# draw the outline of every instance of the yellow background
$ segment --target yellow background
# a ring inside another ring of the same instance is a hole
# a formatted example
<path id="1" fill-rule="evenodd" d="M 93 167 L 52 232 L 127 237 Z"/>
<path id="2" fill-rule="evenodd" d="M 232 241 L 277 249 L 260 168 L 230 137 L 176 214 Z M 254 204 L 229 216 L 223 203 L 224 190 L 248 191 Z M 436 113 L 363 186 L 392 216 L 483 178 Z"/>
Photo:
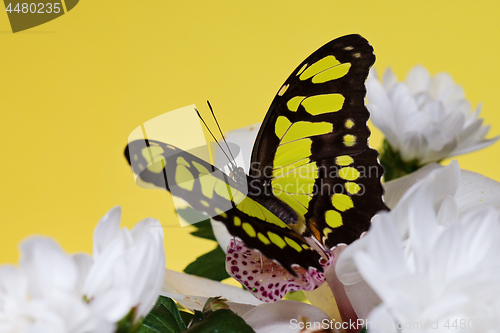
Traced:
<path id="1" fill-rule="evenodd" d="M 201 112 L 208 115 L 205 100 L 209 99 L 214 107 L 223 129 L 227 131 L 262 121 L 275 93 L 294 68 L 307 56 L 328 41 L 344 34 L 360 33 L 374 46 L 379 73 L 390 65 L 402 79 L 414 64 L 423 64 L 434 74 L 440 71 L 450 72 L 458 83 L 462 85 L 473 106 L 483 101 L 483 116 L 487 124 L 492 124 L 491 136 L 500 134 L 499 66 L 500 44 L 499 14 L 500 2 L 492 1 L 302 1 L 82 1 L 72 11 L 55 20 L 21 33 L 12 34 L 5 11 L 0 13 L 0 162 L 1 197 L 0 204 L 0 262 L 18 262 L 18 242 L 30 234 L 54 236 L 67 252 L 91 251 L 93 230 L 99 218 L 115 205 L 123 207 L 122 225 L 130 227 L 141 219 L 149 216 L 157 218 L 165 224 L 165 242 L 168 266 L 179 271 L 202 253 L 212 248 L 213 243 L 188 236 L 191 227 L 182 228 L 177 225 L 171 198 L 164 192 L 139 188 L 135 184 L 123 154 L 129 133 L 142 123 L 169 110 L 196 103 Z M 500 180 L 497 174 L 500 149 L 498 145 L 459 158 L 460 166 Z M 371 144 L 380 147 L 381 135 L 375 131 Z"/>

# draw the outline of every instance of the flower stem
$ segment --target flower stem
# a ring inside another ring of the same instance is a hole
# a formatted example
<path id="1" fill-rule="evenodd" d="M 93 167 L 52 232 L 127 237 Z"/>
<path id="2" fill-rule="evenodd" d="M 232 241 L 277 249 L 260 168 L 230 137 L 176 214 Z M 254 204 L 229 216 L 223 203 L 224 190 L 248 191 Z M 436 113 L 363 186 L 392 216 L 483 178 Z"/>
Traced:
<path id="1" fill-rule="evenodd" d="M 351 304 L 345 291 L 344 286 L 340 281 L 337 276 L 335 272 L 335 266 L 329 268 L 329 270 L 334 270 L 325 274 L 328 284 L 332 292 L 338 307 L 341 318 L 343 323 L 348 323 L 347 327 L 349 327 L 344 331 L 347 333 L 356 333 L 360 331 L 361 327 L 357 328 L 357 323 L 358 317 Z"/>

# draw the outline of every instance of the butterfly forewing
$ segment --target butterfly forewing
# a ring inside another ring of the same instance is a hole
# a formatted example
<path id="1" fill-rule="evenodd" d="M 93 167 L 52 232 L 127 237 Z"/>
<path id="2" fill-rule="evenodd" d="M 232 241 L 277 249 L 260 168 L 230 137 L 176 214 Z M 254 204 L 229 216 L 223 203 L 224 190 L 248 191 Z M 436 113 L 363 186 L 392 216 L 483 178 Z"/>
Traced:
<path id="1" fill-rule="evenodd" d="M 377 160 L 377 152 L 368 147 L 369 130 L 366 124 L 369 114 L 364 104 L 366 91 L 364 83 L 375 58 L 371 45 L 360 35 L 348 35 L 332 41 L 315 52 L 299 65 L 279 90 L 261 127 L 253 150 L 250 177 L 263 186 L 267 199 L 259 193 L 250 191 L 248 195 L 258 200 L 269 200 L 268 196 L 274 196 L 284 203 L 282 210 L 292 207 L 297 215 L 285 222 L 293 225 L 304 224 L 302 234 L 316 238 L 328 249 L 340 243 L 350 243 L 369 227 L 371 217 L 378 211 L 386 208 L 382 200 L 383 191 L 380 182 L 383 171 Z M 363 169 L 372 167 L 372 173 L 368 175 Z"/>

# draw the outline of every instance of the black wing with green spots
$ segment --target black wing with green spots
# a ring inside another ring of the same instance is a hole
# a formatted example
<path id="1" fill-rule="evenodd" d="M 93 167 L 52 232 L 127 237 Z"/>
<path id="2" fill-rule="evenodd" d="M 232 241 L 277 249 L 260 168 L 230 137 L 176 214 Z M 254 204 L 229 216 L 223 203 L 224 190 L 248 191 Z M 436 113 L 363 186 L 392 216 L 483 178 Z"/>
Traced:
<path id="1" fill-rule="evenodd" d="M 329 42 L 306 59 L 296 68 L 278 91 L 259 131 L 252 154 L 250 176 L 257 192 L 266 194 L 253 197 L 258 201 L 276 202 L 275 197 L 284 204 L 275 213 L 286 212 L 287 222 L 303 235 L 313 237 L 327 250 L 341 243 L 349 244 L 369 228 L 371 217 L 379 211 L 387 208 L 382 200 L 383 190 L 381 183 L 383 169 L 378 162 L 378 153 L 368 146 L 369 130 L 367 126 L 369 115 L 364 103 L 366 93 L 365 80 L 375 59 L 371 45 L 360 35 L 348 35 Z"/>

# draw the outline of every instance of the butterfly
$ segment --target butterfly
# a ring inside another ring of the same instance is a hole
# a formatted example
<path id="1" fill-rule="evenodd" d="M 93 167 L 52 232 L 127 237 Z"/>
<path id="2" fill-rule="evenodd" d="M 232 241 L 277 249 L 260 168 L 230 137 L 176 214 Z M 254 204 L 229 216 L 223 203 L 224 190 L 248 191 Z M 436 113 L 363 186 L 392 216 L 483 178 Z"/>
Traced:
<path id="1" fill-rule="evenodd" d="M 321 271 L 319 248 L 328 251 L 339 244 L 350 244 L 369 228 L 371 219 L 378 211 L 387 209 L 382 199 L 383 191 L 381 180 L 384 170 L 378 162 L 378 152 L 368 146 L 369 130 L 367 126 L 369 115 L 364 103 L 366 92 L 364 84 L 375 58 L 371 45 L 361 35 L 347 35 L 329 42 L 304 60 L 292 73 L 278 91 L 259 130 L 253 149 L 249 174 L 233 165 L 229 175 L 190 153 L 167 143 L 147 139 L 130 142 L 125 151 L 125 155 L 134 172 L 142 181 L 170 191 L 190 204 L 194 209 L 204 213 L 223 223 L 232 235 L 241 239 L 246 246 L 259 251 L 268 258 L 277 262 L 294 275 L 293 267 L 297 265 L 306 269 L 313 267 Z"/>

